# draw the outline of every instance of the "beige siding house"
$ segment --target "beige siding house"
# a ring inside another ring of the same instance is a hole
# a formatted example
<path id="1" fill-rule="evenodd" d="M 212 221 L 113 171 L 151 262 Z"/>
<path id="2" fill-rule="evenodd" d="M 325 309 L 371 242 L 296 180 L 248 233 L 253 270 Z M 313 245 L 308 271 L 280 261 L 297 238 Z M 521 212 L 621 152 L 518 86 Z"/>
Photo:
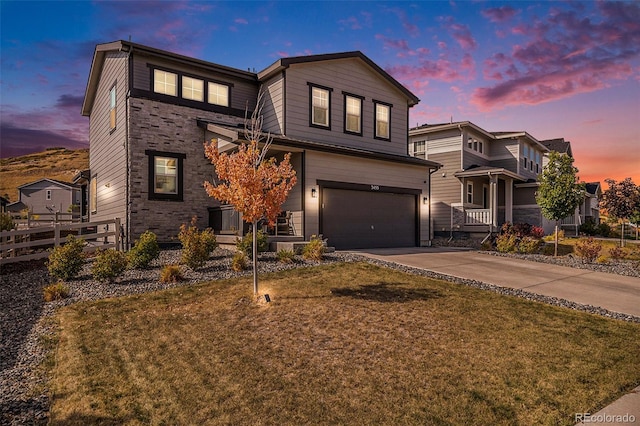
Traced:
<path id="1" fill-rule="evenodd" d="M 542 225 L 540 210 L 534 201 L 537 176 L 542 170 L 543 155 L 549 150 L 527 132 L 488 132 L 469 121 L 420 126 L 409 130 L 409 150 L 412 155 L 442 164 L 442 168 L 433 176 L 431 183 L 432 222 L 435 234 L 440 236 L 479 235 L 494 232 L 505 222 L 525 222 L 537 225 Z"/>
<path id="2" fill-rule="evenodd" d="M 426 245 L 430 243 L 430 175 L 440 166 L 436 161 L 412 157 L 408 153 L 408 110 L 420 100 L 359 51 L 279 59 L 264 71 L 252 73 L 124 41 L 97 45 L 94 55 L 82 111 L 90 120 L 90 214 L 92 220 L 120 217 L 125 225 L 126 239 L 130 245 L 144 230 L 154 231 L 162 242 L 175 241 L 180 226 L 196 216 L 200 227 L 211 226 L 221 239 L 233 240 L 248 229 L 237 212 L 207 196 L 202 184 L 215 179 L 214 168 L 204 156 L 203 143 L 216 139 L 221 151 L 233 151 L 244 138 L 245 107 L 251 114 L 261 89 L 265 93 L 263 109 L 265 131 L 269 131 L 274 139 L 269 153 L 279 159 L 289 151 L 299 180 L 285 204 L 277 225 L 265 228 L 273 240 L 304 240 L 321 233 L 336 248 L 355 248 Z"/>

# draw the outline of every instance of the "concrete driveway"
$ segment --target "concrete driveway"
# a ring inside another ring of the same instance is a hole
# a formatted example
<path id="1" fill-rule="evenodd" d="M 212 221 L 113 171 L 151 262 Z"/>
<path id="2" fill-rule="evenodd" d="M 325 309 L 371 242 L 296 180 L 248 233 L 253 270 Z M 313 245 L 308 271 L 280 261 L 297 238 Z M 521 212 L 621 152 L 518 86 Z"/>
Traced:
<path id="1" fill-rule="evenodd" d="M 561 266 L 485 254 L 469 249 L 430 247 L 432 248 L 403 248 L 362 250 L 357 252 L 369 257 L 413 267 L 421 268 L 444 274 L 462 278 L 476 280 L 504 287 L 521 289 L 542 295 L 560 298 L 586 305 L 590 305 L 616 312 L 640 317 L 640 278 L 629 277 Z"/>

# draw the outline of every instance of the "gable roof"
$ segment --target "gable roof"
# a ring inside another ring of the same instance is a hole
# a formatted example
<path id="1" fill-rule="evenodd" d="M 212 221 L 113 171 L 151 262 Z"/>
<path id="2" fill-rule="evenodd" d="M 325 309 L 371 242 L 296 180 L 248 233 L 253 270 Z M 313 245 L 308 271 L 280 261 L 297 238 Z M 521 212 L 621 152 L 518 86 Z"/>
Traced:
<path id="1" fill-rule="evenodd" d="M 571 145 L 569 141 L 565 141 L 564 138 L 555 138 L 557 139 L 544 140 L 540 142 L 551 151 L 555 151 L 562 154 L 566 154 L 573 158 L 572 150 L 571 149 Z"/>
<path id="2" fill-rule="evenodd" d="M 18 186 L 19 190 L 39 183 L 45 181 L 61 186 L 71 189 L 77 189 L 80 187 L 79 186 L 72 183 L 62 181 L 54 179 L 47 178 L 44 178 Z"/>
<path id="3" fill-rule="evenodd" d="M 600 182 L 591 182 L 585 184 L 585 188 L 587 193 L 593 195 L 598 195 L 598 194 L 601 190 L 600 186 Z"/>
<path id="4" fill-rule="evenodd" d="M 343 52 L 282 58 L 278 60 L 268 67 L 261 71 L 257 75 L 259 80 L 263 81 L 294 64 L 317 62 L 354 58 L 362 61 L 395 87 L 407 97 L 409 106 L 413 106 L 419 103 L 420 100 L 413 93 L 360 51 Z"/>

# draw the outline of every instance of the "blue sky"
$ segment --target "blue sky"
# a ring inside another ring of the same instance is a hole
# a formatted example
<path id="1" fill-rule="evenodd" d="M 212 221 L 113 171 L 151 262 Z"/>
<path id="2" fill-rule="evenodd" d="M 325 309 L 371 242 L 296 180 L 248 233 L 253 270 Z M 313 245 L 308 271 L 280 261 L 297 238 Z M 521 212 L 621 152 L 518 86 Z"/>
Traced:
<path id="1" fill-rule="evenodd" d="M 79 114 L 95 44 L 124 39 L 242 69 L 261 70 L 281 57 L 360 50 L 420 97 L 421 101 L 410 113 L 410 125 L 468 120 L 490 131 L 525 130 L 540 140 L 562 137 L 571 141 L 581 179 L 589 181 L 630 177 L 640 184 L 640 2 L 549 2 L 440 1 L 418 2 L 391 1 L 313 2 L 291 1 L 254 2 L 122 1 L 87 2 L 67 1 L 0 1 L 1 28 L 0 109 L 1 114 L 0 155 L 4 157 L 36 151 L 53 146 L 82 147 L 88 145 L 88 119 Z"/>

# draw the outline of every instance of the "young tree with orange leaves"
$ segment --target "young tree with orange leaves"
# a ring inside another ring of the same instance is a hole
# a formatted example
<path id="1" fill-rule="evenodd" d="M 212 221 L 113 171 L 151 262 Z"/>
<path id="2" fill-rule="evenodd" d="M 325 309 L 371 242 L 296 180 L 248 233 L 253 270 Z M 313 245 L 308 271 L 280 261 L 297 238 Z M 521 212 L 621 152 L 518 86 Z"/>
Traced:
<path id="1" fill-rule="evenodd" d="M 243 220 L 252 224 L 253 244 L 253 272 L 254 294 L 258 294 L 257 259 L 257 222 L 263 218 L 273 227 L 276 223 L 277 217 L 289 193 L 297 181 L 296 174 L 290 162 L 291 153 L 285 154 L 284 159 L 278 164 L 275 158 L 265 158 L 272 141 L 271 135 L 262 133 L 262 109 L 264 92 L 260 91 L 256 108 L 249 120 L 245 119 L 245 138 L 248 143 L 240 143 L 237 151 L 230 154 L 219 152 L 217 138 L 204 145 L 205 155 L 210 159 L 215 168 L 218 179 L 215 184 L 205 181 L 204 186 L 209 196 L 232 206 L 243 215 Z"/>

